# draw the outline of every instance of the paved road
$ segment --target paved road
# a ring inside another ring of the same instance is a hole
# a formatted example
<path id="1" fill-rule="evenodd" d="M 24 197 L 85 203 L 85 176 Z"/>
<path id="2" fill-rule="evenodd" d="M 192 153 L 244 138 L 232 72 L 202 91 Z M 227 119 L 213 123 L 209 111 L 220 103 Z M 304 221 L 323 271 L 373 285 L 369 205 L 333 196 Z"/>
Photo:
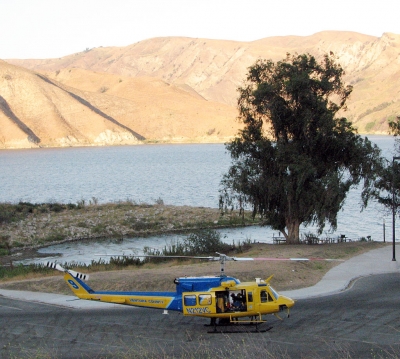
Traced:
<path id="1" fill-rule="evenodd" d="M 174 312 L 164 316 L 161 311 L 128 307 L 108 307 L 103 310 L 95 309 L 88 310 L 67 308 L 0 297 L 0 358 L 131 358 L 140 357 L 155 358 L 185 357 L 239 358 L 248 357 L 275 358 L 400 358 L 400 272 L 371 276 L 357 280 L 351 289 L 338 294 L 316 298 L 298 300 L 289 318 L 281 321 L 270 315 L 270 323 L 273 327 L 270 331 L 263 333 L 207 334 L 207 328 L 202 325 L 208 321 L 201 318 L 190 318 Z"/>

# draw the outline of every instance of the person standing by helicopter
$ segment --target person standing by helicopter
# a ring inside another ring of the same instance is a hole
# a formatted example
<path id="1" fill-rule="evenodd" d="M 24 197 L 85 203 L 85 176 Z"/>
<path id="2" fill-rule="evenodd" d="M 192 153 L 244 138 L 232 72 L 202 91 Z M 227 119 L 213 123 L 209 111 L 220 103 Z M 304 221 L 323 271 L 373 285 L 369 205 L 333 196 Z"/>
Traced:
<path id="1" fill-rule="evenodd" d="M 232 305 L 231 303 L 232 310 L 240 311 L 244 310 L 244 300 L 242 294 L 238 293 L 239 294 L 232 293 L 231 295 Z"/>

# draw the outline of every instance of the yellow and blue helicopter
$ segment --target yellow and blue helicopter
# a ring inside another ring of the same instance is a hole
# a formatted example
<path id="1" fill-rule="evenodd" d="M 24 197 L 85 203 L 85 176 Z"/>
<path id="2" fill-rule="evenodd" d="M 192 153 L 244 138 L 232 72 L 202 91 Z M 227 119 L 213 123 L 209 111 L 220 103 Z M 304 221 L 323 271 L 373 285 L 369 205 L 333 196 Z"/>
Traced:
<path id="1" fill-rule="evenodd" d="M 217 253 L 218 257 L 186 257 L 220 262 L 220 276 L 183 277 L 175 278 L 176 292 L 151 292 L 133 291 L 129 292 L 95 291 L 84 282 L 90 276 L 71 270 L 65 269 L 58 264 L 49 262 L 47 266 L 64 272 L 64 278 L 69 287 L 76 296 L 81 299 L 150 308 L 163 309 L 166 314 L 168 310 L 181 312 L 186 316 L 197 316 L 211 319 L 210 325 L 214 327 L 214 333 L 217 325 L 242 324 L 255 324 L 258 332 L 257 325 L 267 322 L 262 316 L 270 314 L 276 314 L 286 310 L 288 317 L 290 308 L 294 306 L 294 300 L 278 293 L 269 283 L 273 276 L 272 275 L 267 279 L 256 278 L 254 282 L 242 282 L 238 279 L 224 274 L 225 261 L 279 260 L 303 261 L 316 260 L 330 260 L 317 258 L 310 259 L 306 258 L 252 258 L 230 257 L 224 254 Z M 159 256 L 141 256 L 145 257 L 161 257 Z M 169 258 L 169 256 L 160 256 L 165 258 Z M 180 256 L 170 256 L 175 258 Z"/>

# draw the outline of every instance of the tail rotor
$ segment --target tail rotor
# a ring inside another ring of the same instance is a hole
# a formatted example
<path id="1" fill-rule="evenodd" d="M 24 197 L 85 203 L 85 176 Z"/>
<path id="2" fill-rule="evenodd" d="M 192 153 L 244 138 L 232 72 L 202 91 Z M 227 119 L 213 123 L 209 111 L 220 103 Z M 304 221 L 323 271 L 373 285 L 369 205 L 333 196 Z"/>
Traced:
<path id="1" fill-rule="evenodd" d="M 55 269 L 61 272 L 67 272 L 74 277 L 85 281 L 89 279 L 89 275 L 88 275 L 78 272 L 72 270 L 68 270 L 64 268 L 60 265 L 56 263 L 52 262 L 48 262 L 47 261 L 46 266 L 50 268 Z"/>

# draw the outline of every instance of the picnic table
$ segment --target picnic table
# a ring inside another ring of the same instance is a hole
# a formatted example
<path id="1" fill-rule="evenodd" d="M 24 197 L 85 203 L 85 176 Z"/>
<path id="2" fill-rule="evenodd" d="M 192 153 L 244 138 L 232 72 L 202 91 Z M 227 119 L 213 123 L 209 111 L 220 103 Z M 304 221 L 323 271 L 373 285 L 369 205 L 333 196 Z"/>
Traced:
<path id="1" fill-rule="evenodd" d="M 314 236 L 306 236 L 306 238 L 303 242 L 306 244 L 311 244 L 309 245 L 315 244 L 319 244 L 320 240 L 318 237 Z"/>
<path id="2" fill-rule="evenodd" d="M 319 238 L 316 236 L 310 235 L 306 235 L 304 239 L 300 241 L 302 243 L 311 245 L 320 244 L 340 243 L 347 242 L 352 242 L 352 239 L 348 238 L 346 235 L 342 234 L 339 236 L 334 238 L 330 237 L 323 238 Z M 273 244 L 285 244 L 286 242 L 286 238 L 282 236 L 277 236 L 273 235 Z M 370 241 L 370 235 L 369 237 L 368 235 L 369 239 Z"/>
<path id="3" fill-rule="evenodd" d="M 337 243 L 346 242 L 350 242 L 353 240 L 349 238 L 346 235 L 342 234 L 341 233 L 340 237 L 337 238 Z"/>
<path id="4" fill-rule="evenodd" d="M 277 236 L 273 235 L 273 244 L 285 244 L 286 242 L 286 238 L 282 236 Z"/>

